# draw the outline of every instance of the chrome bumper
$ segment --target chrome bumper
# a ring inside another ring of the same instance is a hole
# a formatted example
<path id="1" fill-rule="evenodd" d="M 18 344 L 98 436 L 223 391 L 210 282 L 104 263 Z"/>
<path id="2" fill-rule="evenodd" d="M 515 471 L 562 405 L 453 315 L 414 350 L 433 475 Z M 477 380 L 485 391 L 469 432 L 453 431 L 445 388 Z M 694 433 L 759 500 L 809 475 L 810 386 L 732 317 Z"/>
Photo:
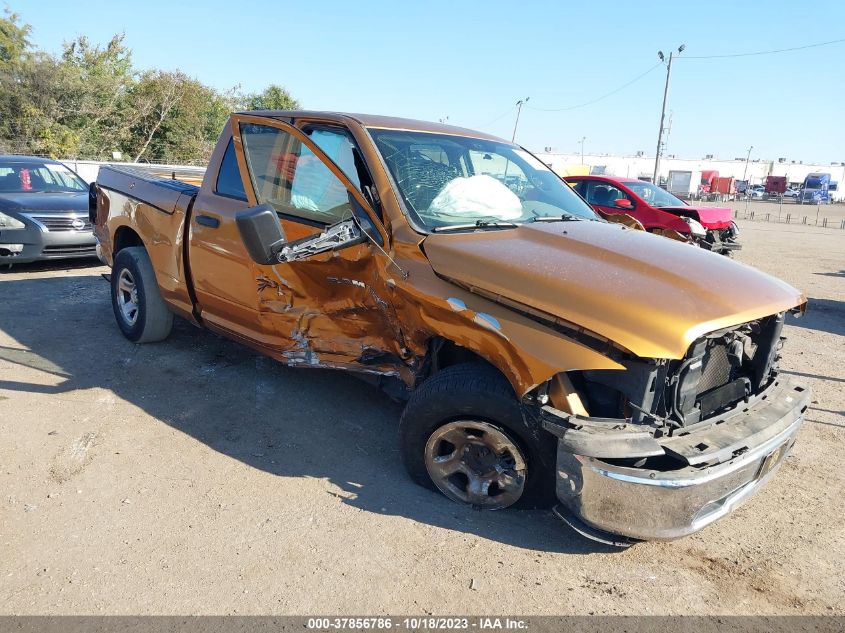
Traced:
<path id="1" fill-rule="evenodd" d="M 775 401 L 764 401 L 735 416 L 771 416 L 777 410 L 780 416 L 774 426 L 782 428 L 776 435 L 769 437 L 729 460 L 709 467 L 687 467 L 669 471 L 662 471 L 612 465 L 597 458 L 571 454 L 559 446 L 557 460 L 557 496 L 568 510 L 587 525 L 603 531 L 642 540 L 672 540 L 694 533 L 729 513 L 749 498 L 772 478 L 794 444 L 796 435 L 803 422 L 803 413 L 810 398 L 810 391 L 804 389 L 799 399 L 784 389 Z"/>

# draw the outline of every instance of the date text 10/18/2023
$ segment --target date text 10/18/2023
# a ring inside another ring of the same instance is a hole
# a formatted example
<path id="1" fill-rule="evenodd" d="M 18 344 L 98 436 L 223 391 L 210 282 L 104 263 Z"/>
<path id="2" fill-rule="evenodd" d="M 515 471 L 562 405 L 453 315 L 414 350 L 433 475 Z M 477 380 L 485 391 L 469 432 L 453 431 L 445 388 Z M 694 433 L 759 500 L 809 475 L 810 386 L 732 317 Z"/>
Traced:
<path id="1" fill-rule="evenodd" d="M 468 618 L 462 617 L 408 617 L 402 618 L 380 617 L 317 617 L 308 619 L 306 625 L 308 630 L 389 630 L 393 629 L 410 630 L 468 630 L 472 629 L 483 630 L 524 630 L 528 628 L 528 623 L 524 620 L 513 618 L 489 617 Z"/>

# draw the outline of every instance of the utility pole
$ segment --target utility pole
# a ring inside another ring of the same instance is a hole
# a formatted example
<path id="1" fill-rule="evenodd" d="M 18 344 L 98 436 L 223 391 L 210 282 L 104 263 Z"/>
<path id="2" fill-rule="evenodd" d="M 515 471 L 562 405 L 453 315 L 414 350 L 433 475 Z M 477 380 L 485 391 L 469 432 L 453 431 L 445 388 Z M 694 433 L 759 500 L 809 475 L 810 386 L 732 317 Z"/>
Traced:
<path id="1" fill-rule="evenodd" d="M 581 148 L 581 165 L 584 165 L 584 143 L 586 138 L 584 135 L 579 142 L 580 142 Z"/>
<path id="2" fill-rule="evenodd" d="M 669 88 L 673 58 L 675 53 L 674 51 L 670 51 L 667 66 L 667 71 L 660 120 L 660 124 L 656 151 L 654 171 L 652 182 L 657 185 L 659 184 L 659 168 L 662 149 L 662 142 L 664 130 L 664 124 Z M 683 44 L 676 50 L 679 55 L 686 48 Z M 658 51 L 658 56 L 661 61 L 665 59 L 662 51 Z"/>
<path id="3" fill-rule="evenodd" d="M 747 215 L 751 189 L 748 182 L 746 178 L 748 169 L 748 165 L 750 160 L 750 154 L 753 149 L 753 145 L 748 148 L 747 156 L 743 176 L 743 181 L 745 181 L 746 191 L 746 200 L 745 211 Z M 780 220 L 780 209 L 778 219 Z"/>
<path id="4" fill-rule="evenodd" d="M 529 97 L 519 100 L 516 104 L 518 110 L 513 132 L 512 138 L 512 142 L 514 142 L 522 106 L 529 101 Z"/>
<path id="5" fill-rule="evenodd" d="M 746 179 L 750 158 L 750 154 L 753 149 L 753 145 L 748 148 L 747 153 L 747 157 L 744 170 L 743 177 L 744 182 Z"/>

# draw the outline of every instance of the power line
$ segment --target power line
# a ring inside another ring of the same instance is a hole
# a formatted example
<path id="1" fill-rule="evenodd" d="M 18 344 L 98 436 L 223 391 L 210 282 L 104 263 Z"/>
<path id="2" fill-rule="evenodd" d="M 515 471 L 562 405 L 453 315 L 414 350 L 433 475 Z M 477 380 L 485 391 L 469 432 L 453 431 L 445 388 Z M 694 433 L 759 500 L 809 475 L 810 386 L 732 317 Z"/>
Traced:
<path id="1" fill-rule="evenodd" d="M 845 37 L 839 39 L 794 47 L 742 53 L 699 56 L 691 56 L 687 55 L 682 59 L 707 59 L 730 58 L 756 56 L 781 53 L 808 49 L 845 42 Z"/>
<path id="2" fill-rule="evenodd" d="M 505 112 L 484 124 L 475 126 L 473 127 L 481 128 L 486 127 L 500 120 L 506 116 L 510 114 L 515 110 L 517 105 L 512 106 Z"/>
<path id="3" fill-rule="evenodd" d="M 574 105 L 561 108 L 540 108 L 526 105 L 526 108 L 539 111 L 552 112 L 559 112 L 571 110 L 587 106 L 596 103 L 609 97 L 621 91 L 644 77 L 663 64 L 659 62 L 638 76 L 610 92 L 607 93 L 595 99 L 589 101 Z"/>
<path id="4" fill-rule="evenodd" d="M 696 56 L 685 55 L 682 59 L 715 59 L 757 56 L 804 50 L 845 42 L 845 38 L 794 47 L 742 53 Z M 649 74 L 663 64 L 660 62 L 621 86 L 593 100 L 561 108 L 544 108 L 526 105 L 525 107 L 536 111 L 553 112 L 560 112 L 572 110 L 594 104 L 616 94 Z M 483 128 L 497 122 L 510 114 L 515 110 L 517 106 L 512 106 L 506 111 L 486 123 L 473 127 Z"/>

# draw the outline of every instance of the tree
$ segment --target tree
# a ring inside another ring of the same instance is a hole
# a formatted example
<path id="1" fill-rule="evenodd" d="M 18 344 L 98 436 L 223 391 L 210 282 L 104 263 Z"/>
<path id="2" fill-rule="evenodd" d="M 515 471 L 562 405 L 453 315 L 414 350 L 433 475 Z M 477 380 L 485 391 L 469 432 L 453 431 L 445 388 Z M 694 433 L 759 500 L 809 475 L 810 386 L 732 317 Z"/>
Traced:
<path id="1" fill-rule="evenodd" d="M 149 71 L 143 75 L 132 91 L 131 102 L 134 110 L 138 116 L 138 121 L 134 129 L 132 142 L 142 144 L 133 153 L 135 162 L 139 161 L 149 147 L 154 137 L 185 95 L 187 78 L 183 74 L 161 71 Z"/>
<path id="2" fill-rule="evenodd" d="M 31 31 L 31 26 L 26 24 L 19 24 L 19 15 L 14 13 L 7 7 L 4 11 L 6 18 L 0 18 L 0 72 L 4 72 L 8 69 L 18 65 L 30 47 L 28 37 Z"/>
<path id="3" fill-rule="evenodd" d="M 7 9 L 0 19 L 0 151 L 47 155 L 58 158 L 112 159 L 112 152 L 119 151 L 133 158 L 173 162 L 203 162 L 208 160 L 220 131 L 232 109 L 285 109 L 298 107 L 297 103 L 283 87 L 273 84 L 259 94 L 242 95 L 237 88 L 223 94 L 178 71 L 150 70 L 141 72 L 134 68 L 122 34 L 114 35 L 105 46 L 96 45 L 83 36 L 64 44 L 61 55 L 55 56 L 34 49 L 29 40 L 30 26 L 21 22 L 19 16 Z"/>
<path id="4" fill-rule="evenodd" d="M 126 141 L 126 119 L 134 116 L 127 104 L 127 95 L 136 81 L 131 62 L 131 53 L 123 43 L 124 35 L 114 35 L 105 48 L 94 45 L 84 36 L 65 44 L 59 67 L 58 82 L 55 86 L 57 107 L 51 114 L 60 124 L 78 134 L 79 144 L 76 153 L 87 157 L 98 157 L 111 152 Z"/>
<path id="5" fill-rule="evenodd" d="M 29 55 L 30 45 L 28 38 L 31 29 L 29 25 L 21 24 L 19 16 L 6 8 L 4 12 L 4 17 L 0 18 L 0 140 L 9 140 L 18 138 L 17 125 L 25 102 L 20 83 L 23 67 Z"/>
<path id="6" fill-rule="evenodd" d="M 246 101 L 246 105 L 247 109 L 256 110 L 291 110 L 299 108 L 299 103 L 289 93 L 285 88 L 276 84 L 270 84 L 263 92 L 249 95 Z"/>
<path id="7" fill-rule="evenodd" d="M 7 12 L 7 18 L 0 20 L 0 84 L 0 139 L 14 151 L 57 157 L 98 158 L 120 144 L 125 133 L 126 107 L 125 99 L 128 88 L 134 80 L 129 50 L 122 44 L 123 36 L 118 34 L 103 48 L 93 45 L 84 36 L 65 44 L 62 55 L 58 58 L 30 48 L 27 38 L 29 25 L 19 25 L 17 16 Z"/>
<path id="8" fill-rule="evenodd" d="M 174 163 L 199 163 L 207 161 L 220 132 L 227 119 L 230 109 L 227 100 L 210 88 L 180 72 L 172 73 L 157 71 L 143 75 L 132 95 L 133 109 L 144 114 L 132 131 L 134 144 L 129 147 L 131 155 L 137 160 L 141 158 Z"/>

